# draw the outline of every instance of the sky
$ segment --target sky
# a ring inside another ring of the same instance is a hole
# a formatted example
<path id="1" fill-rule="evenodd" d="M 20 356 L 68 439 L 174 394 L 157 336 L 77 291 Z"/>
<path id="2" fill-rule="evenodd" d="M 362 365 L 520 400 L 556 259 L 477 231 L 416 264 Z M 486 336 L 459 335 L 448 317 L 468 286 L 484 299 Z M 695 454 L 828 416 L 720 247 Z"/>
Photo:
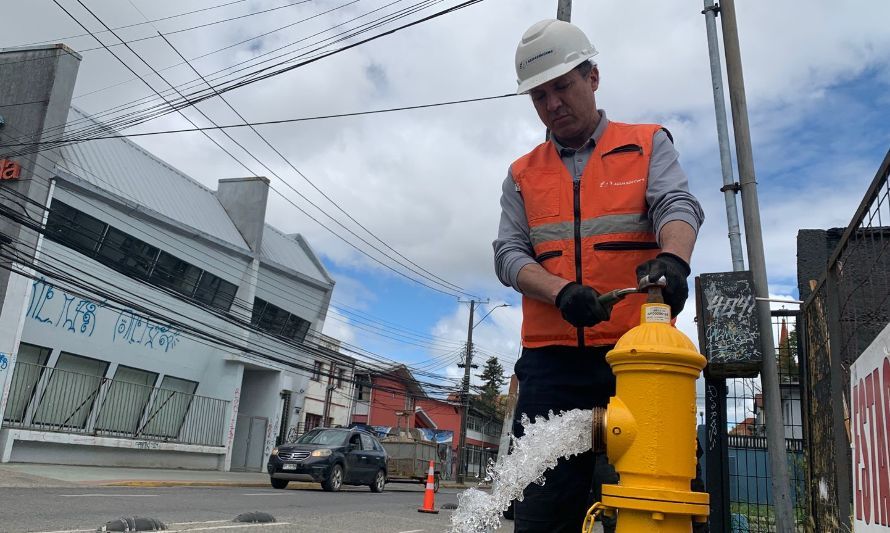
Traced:
<path id="1" fill-rule="evenodd" d="M 263 168 L 219 134 L 212 134 L 256 174 L 272 179 L 267 221 L 287 233 L 300 233 L 309 241 L 337 282 L 324 332 L 351 344 L 450 378 L 463 374 L 457 364 L 468 330 L 469 297 L 441 294 L 399 276 L 355 249 L 360 247 L 387 265 L 387 260 L 306 202 L 307 198 L 361 237 L 394 257 L 396 252 L 429 272 L 488 302 L 477 307 L 474 321 L 491 312 L 473 331 L 478 358 L 497 356 L 509 373 L 519 353 L 520 296 L 495 278 L 491 243 L 497 234 L 500 189 L 510 163 L 542 141 L 544 131 L 526 95 L 488 101 L 399 112 L 264 126 L 259 129 L 303 176 L 245 128 L 231 134 L 278 176 Z M 770 290 L 777 297 L 796 299 L 796 234 L 802 228 L 846 227 L 890 144 L 890 33 L 886 29 L 890 3 L 816 0 L 806 2 L 739 2 L 737 13 Z M 557 0 L 488 0 L 225 94 L 228 101 L 250 122 L 354 112 L 502 95 L 515 92 L 514 51 L 522 32 L 538 20 L 555 16 Z M 671 130 L 692 190 L 707 212 L 691 264 L 694 274 L 731 270 L 704 18 L 700 1 L 634 2 L 576 2 L 571 20 L 585 31 L 596 48 L 601 80 L 596 102 L 615 121 L 660 123 Z M 192 61 L 203 76 L 294 42 L 289 51 L 329 36 L 337 23 L 353 25 L 417 4 L 419 0 L 241 0 L 221 8 L 119 30 L 125 40 L 154 37 L 159 30 L 188 59 L 261 35 L 267 35 Z M 92 114 L 154 93 L 106 50 L 90 50 L 98 45 L 51 0 L 31 0 L 6 6 L 16 23 L 4 25 L 0 48 L 45 41 L 62 42 L 83 53 L 73 104 Z M 137 143 L 214 190 L 219 179 L 243 176 L 247 171 L 198 132 L 137 138 Z M 134 24 L 226 3 L 219 0 L 81 0 L 112 28 Z M 133 50 L 176 85 L 196 77 L 178 56 L 161 38 L 132 43 Z M 458 4 L 457 0 L 427 0 L 415 14 L 331 47 L 341 46 Z M 123 46 L 111 48 L 155 89 L 169 87 Z M 196 106 L 218 123 L 233 124 L 241 120 L 216 97 Z M 132 128 L 127 133 L 191 127 L 175 113 Z M 76 0 L 58 0 L 93 32 L 104 29 Z M 696 341 L 691 302 L 677 325 Z M 177 30 L 278 7 L 273 11 L 188 31 Z M 344 211 L 393 249 L 387 249 L 344 215 Z M 192 108 L 184 113 L 201 126 L 209 123 Z M 300 212 L 296 205 L 324 222 L 325 228 Z M 107 45 L 117 41 L 108 32 L 99 35 Z"/>

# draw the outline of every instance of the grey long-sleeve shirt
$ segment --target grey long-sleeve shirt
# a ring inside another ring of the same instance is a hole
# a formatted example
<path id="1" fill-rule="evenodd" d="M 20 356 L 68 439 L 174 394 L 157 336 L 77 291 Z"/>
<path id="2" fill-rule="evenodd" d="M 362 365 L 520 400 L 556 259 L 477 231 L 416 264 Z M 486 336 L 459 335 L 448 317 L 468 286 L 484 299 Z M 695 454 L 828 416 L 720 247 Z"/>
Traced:
<path id="1" fill-rule="evenodd" d="M 687 223 L 697 232 L 704 219 L 704 213 L 698 201 L 688 190 L 688 180 L 678 161 L 679 155 L 665 132 L 661 130 L 654 135 L 646 195 L 649 217 L 652 221 L 657 237 L 665 224 L 675 220 L 681 220 Z M 502 211 L 497 238 L 493 243 L 496 274 L 501 282 L 518 290 L 517 276 L 522 267 L 535 261 L 523 199 L 516 187 L 510 170 L 503 183 L 501 202 Z M 601 119 L 590 140 L 577 150 L 564 147 L 554 138 L 554 143 L 559 151 L 563 162 L 575 181 L 580 179 L 597 141 L 601 138 L 609 123 L 604 111 L 600 109 Z"/>

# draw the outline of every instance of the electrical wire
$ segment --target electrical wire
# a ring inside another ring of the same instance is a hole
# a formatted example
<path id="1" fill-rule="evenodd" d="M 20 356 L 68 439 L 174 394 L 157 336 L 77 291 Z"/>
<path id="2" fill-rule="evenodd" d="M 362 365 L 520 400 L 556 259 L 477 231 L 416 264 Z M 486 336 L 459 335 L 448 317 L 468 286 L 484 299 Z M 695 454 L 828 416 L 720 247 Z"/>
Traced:
<path id="1" fill-rule="evenodd" d="M 141 26 L 152 23 L 165 21 L 207 11 L 221 8 L 248 1 L 249 0 L 233 0 L 228 2 L 199 9 L 163 17 L 146 22 L 137 23 L 115 27 L 114 30 L 118 30 Z M 75 35 L 28 43 L 20 45 L 20 47 L 27 47 L 51 43 L 56 43 L 71 39 L 90 36 L 89 32 Z M 96 33 L 106 33 L 104 30 Z"/>
<path id="2" fill-rule="evenodd" d="M 85 142 L 102 140 L 143 137 L 174 134 L 226 130 L 230 129 L 251 128 L 259 126 L 277 125 L 310 121 L 361 116 L 432 108 L 510 98 L 518 96 L 512 92 L 507 94 L 447 101 L 409 106 L 404 106 L 373 110 L 301 117 L 242 123 L 190 128 L 184 128 L 125 134 L 113 134 L 79 138 L 76 142 Z M 5 143 L 0 146 L 7 147 L 54 145 L 60 141 L 42 141 L 26 143 Z"/>
<path id="3" fill-rule="evenodd" d="M 271 54 L 279 50 L 290 47 L 295 44 L 367 16 L 403 1 L 404 0 L 395 0 L 390 3 L 327 29 L 291 43 L 282 47 L 272 50 L 211 73 L 212 75 L 224 72 L 238 66 L 254 62 L 261 57 Z M 271 33 L 285 29 L 343 8 L 359 0 L 352 1 L 276 29 L 232 44 L 192 58 L 191 61 L 206 57 L 265 36 Z M 102 118 L 105 125 L 113 130 L 114 124 L 105 118 L 105 114 L 116 111 L 124 111 L 128 108 L 135 108 L 140 102 L 146 103 L 159 98 L 148 96 L 131 102 L 114 107 L 92 115 L 98 118 Z M 405 9 L 394 12 L 392 16 L 402 18 L 421 9 L 443 0 L 424 0 Z M 349 32 L 343 32 L 334 36 L 300 48 L 292 52 L 256 63 L 261 64 L 269 62 L 275 59 L 291 55 L 297 51 L 334 38 L 341 37 Z M 179 86 L 183 90 L 197 87 L 200 83 L 200 79 L 194 79 Z M 132 120 L 138 114 L 134 112 L 121 116 L 113 120 Z M 146 113 L 159 110 L 159 106 L 155 105 L 138 113 Z M 117 86 L 117 84 L 75 97 L 77 98 Z M 373 24 L 379 25 L 382 18 L 371 22 L 360 25 L 359 28 Z M 67 124 L 68 135 L 73 134 L 71 124 Z M 173 90 L 165 90 L 162 94 L 172 95 Z M 219 75 L 217 78 L 211 78 L 211 82 L 225 78 Z M 245 70 L 250 67 L 244 67 L 234 71 L 233 73 Z M 139 77 L 135 77 L 120 84 L 140 79 Z M 184 63 L 178 63 L 167 68 L 167 69 L 182 65 Z M 77 134 L 88 134 L 88 131 L 80 130 Z M 54 128 L 49 128 L 50 133 L 55 133 Z M 64 127 L 67 125 L 63 124 L 58 127 Z"/>
<path id="4" fill-rule="evenodd" d="M 397 326 L 393 334 L 404 336 L 404 332 L 408 332 L 408 338 L 414 337 L 414 340 L 424 341 L 426 343 L 433 341 L 433 344 L 425 344 L 426 348 L 436 349 L 436 345 L 447 346 L 449 345 L 454 346 L 462 343 L 424 334 L 420 334 Z M 298 294 L 288 291 L 288 287 L 276 286 L 262 280 L 261 286 L 266 286 L 268 283 L 268 289 L 279 293 L 284 292 L 291 296 L 297 298 L 297 300 L 287 300 L 298 305 L 308 304 L 311 306 L 321 303 L 322 299 L 318 298 L 308 299 Z M 336 310 L 350 316 L 356 316 L 361 319 L 381 324 L 381 327 L 371 323 L 371 326 L 377 328 L 385 330 L 392 330 L 389 323 L 360 313 L 341 304 L 332 306 Z M 184 245 L 184 248 L 178 248 L 169 244 L 165 247 L 175 250 L 188 257 L 194 259 L 198 259 L 200 265 L 206 263 L 190 253 L 190 250 L 202 251 L 198 248 L 195 248 L 179 238 L 174 234 L 166 231 L 166 236 Z M 127 220 L 118 216 L 99 205 L 86 199 L 82 199 L 88 204 L 97 210 L 102 212 L 124 224 L 130 228 L 140 231 L 137 227 Z M 248 312 L 252 311 L 252 302 L 241 302 L 236 298 L 234 303 L 244 310 Z M 240 275 L 239 267 L 233 265 L 233 268 L 229 272 L 233 278 L 237 279 Z M 34 176 L 48 185 L 50 181 L 39 176 Z M 20 199 L 30 202 L 34 201 L 22 195 Z M 353 325 L 352 323 L 334 316 L 334 320 L 341 320 L 346 323 Z M 37 163 L 44 172 L 50 170 Z M 16 191 L 6 190 L 7 195 L 15 193 Z M 218 271 L 220 264 L 217 259 L 215 267 Z M 40 209 L 44 209 L 44 206 L 35 203 Z M 303 291 L 303 295 L 309 295 Z"/>
<path id="5" fill-rule="evenodd" d="M 342 228 L 385 257 L 419 276 L 427 279 L 436 284 L 443 284 L 435 279 L 409 266 L 404 265 L 360 236 L 312 202 L 289 184 L 267 165 L 261 161 L 249 150 L 223 130 L 224 135 L 269 172 L 287 185 L 304 200 L 327 216 Z M 332 234 L 364 255 L 397 274 L 428 288 L 446 294 L 457 296 L 453 291 L 457 290 L 464 294 L 470 295 L 458 287 L 454 289 L 449 287 L 447 282 L 442 285 L 444 289 L 416 279 L 385 263 L 354 244 L 327 226 L 272 187 L 272 189 L 308 217 L 327 230 Z M 175 87 L 134 50 L 128 44 L 124 43 L 125 47 L 174 90 Z M 120 62 L 135 75 L 139 76 L 144 83 L 161 97 L 159 93 L 143 78 L 136 73 L 131 67 L 94 35 L 97 41 L 101 44 Z M 219 148 L 251 174 L 256 174 L 239 159 L 204 132 L 201 132 Z M 101 19 L 80 0 L 75 0 L 86 10 L 115 37 L 123 42 L 117 34 Z M 84 29 L 89 31 L 82 23 L 60 4 L 59 0 L 53 0 L 59 7 Z M 207 115 L 195 106 L 195 108 L 201 115 L 215 125 L 214 121 Z M 190 123 L 197 128 L 196 124 L 179 110 L 180 114 Z M 276 151 L 281 157 L 286 160 L 280 152 Z M 240 118 L 244 118 L 232 108 Z M 177 90 L 177 94 L 183 95 Z"/>
<path id="6" fill-rule="evenodd" d="M 193 93 L 192 97 L 177 105 L 181 108 L 191 106 L 201 101 L 211 98 L 216 94 L 238 89 L 248 85 L 286 73 L 367 43 L 398 32 L 414 26 L 476 4 L 485 0 L 467 0 L 459 4 L 436 13 L 358 41 L 327 52 L 322 51 L 315 56 L 290 65 L 291 61 L 286 61 L 256 70 L 250 73 L 214 86 L 214 91 L 207 92 L 206 90 Z M 159 117 L 177 110 L 176 109 L 171 109 L 158 113 Z M 70 138 L 58 142 L 71 142 Z M 135 125 L 139 121 L 129 123 Z"/>

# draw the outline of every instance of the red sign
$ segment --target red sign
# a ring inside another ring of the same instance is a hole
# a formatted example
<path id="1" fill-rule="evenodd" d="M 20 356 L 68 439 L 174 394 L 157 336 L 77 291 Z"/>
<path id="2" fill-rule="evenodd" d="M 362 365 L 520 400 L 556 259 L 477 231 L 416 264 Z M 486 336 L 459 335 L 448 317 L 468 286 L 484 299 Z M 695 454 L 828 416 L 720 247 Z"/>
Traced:
<path id="1" fill-rule="evenodd" d="M 0 180 L 8 180 L 19 179 L 21 174 L 21 165 L 14 161 L 7 159 L 0 159 Z"/>

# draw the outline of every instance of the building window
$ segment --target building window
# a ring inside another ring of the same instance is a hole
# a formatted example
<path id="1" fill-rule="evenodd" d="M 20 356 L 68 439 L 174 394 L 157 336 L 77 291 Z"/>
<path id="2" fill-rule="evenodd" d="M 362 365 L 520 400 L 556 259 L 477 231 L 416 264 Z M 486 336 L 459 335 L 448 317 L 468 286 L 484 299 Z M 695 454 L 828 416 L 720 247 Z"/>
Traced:
<path id="1" fill-rule="evenodd" d="M 363 375 L 356 379 L 357 394 L 356 397 L 357 401 L 370 401 L 371 391 L 371 383 L 367 375 Z"/>
<path id="2" fill-rule="evenodd" d="M 154 247 L 141 240 L 110 226 L 59 201 L 53 200 L 47 223 L 47 237 L 97 260 L 109 267 L 130 277 L 146 280 L 155 285 L 163 287 L 215 308 L 227 311 L 231 308 L 237 291 L 237 286 Z"/>
<path id="3" fill-rule="evenodd" d="M 4 420 L 19 423 L 23 422 L 27 408 L 33 398 L 36 386 L 43 372 L 52 349 L 24 343 L 20 343 L 19 349 L 16 358 L 9 395 L 4 415 Z"/>
<path id="4" fill-rule="evenodd" d="M 141 432 L 147 435 L 173 438 L 177 438 L 192 400 L 198 384 L 195 382 L 171 376 L 165 376 L 154 396 Z"/>
<path id="5" fill-rule="evenodd" d="M 228 282 L 214 275 L 204 271 L 198 283 L 198 286 L 194 294 L 195 299 L 216 308 L 224 310 L 229 310 L 234 300 L 237 290 L 237 285 Z"/>
<path id="6" fill-rule="evenodd" d="M 201 276 L 201 269 L 190 264 L 166 252 L 161 251 L 152 271 L 149 281 L 159 286 L 164 287 L 184 295 L 192 296 L 195 292 L 196 286 L 198 281 Z"/>
<path id="7" fill-rule="evenodd" d="M 151 396 L 152 390 L 159 374 L 122 365 L 118 366 L 109 389 L 103 401 L 96 425 L 97 429 L 115 433 L 120 433 L 132 435 L 138 431 L 143 414 Z"/>
<path id="8" fill-rule="evenodd" d="M 61 202 L 53 200 L 46 226 L 46 236 L 51 239 L 87 255 L 92 256 L 98 248 L 107 228 L 106 224 Z"/>
<path id="9" fill-rule="evenodd" d="M 97 260 L 126 275 L 140 279 L 148 279 L 152 267 L 158 256 L 159 249 L 114 228 L 109 227 L 96 254 Z"/>
<path id="10" fill-rule="evenodd" d="M 317 427 L 320 427 L 322 423 L 322 416 L 315 414 L 307 413 L 305 421 L 305 431 L 307 432 Z"/>
<path id="11" fill-rule="evenodd" d="M 98 396 L 108 366 L 107 362 L 63 352 L 60 356 L 54 368 L 50 369 L 50 378 L 34 417 L 34 423 L 63 428 L 83 429 Z"/>
<path id="12" fill-rule="evenodd" d="M 321 375 L 324 365 L 324 363 L 320 361 L 315 361 L 314 364 L 313 373 L 311 379 L 315 381 L 320 381 Z"/>
<path id="13" fill-rule="evenodd" d="M 336 384 L 337 388 L 342 388 L 344 382 L 345 374 L 345 369 L 341 368 L 340 367 L 337 371 L 337 380 Z"/>
<path id="14" fill-rule="evenodd" d="M 295 315 L 291 314 L 288 319 L 282 331 L 281 335 L 286 338 L 292 339 L 301 342 L 305 339 L 311 324 L 310 322 Z"/>
<path id="15" fill-rule="evenodd" d="M 311 323 L 289 312 L 259 298 L 255 298 L 251 323 L 259 329 L 270 334 L 302 342 L 307 334 Z"/>

